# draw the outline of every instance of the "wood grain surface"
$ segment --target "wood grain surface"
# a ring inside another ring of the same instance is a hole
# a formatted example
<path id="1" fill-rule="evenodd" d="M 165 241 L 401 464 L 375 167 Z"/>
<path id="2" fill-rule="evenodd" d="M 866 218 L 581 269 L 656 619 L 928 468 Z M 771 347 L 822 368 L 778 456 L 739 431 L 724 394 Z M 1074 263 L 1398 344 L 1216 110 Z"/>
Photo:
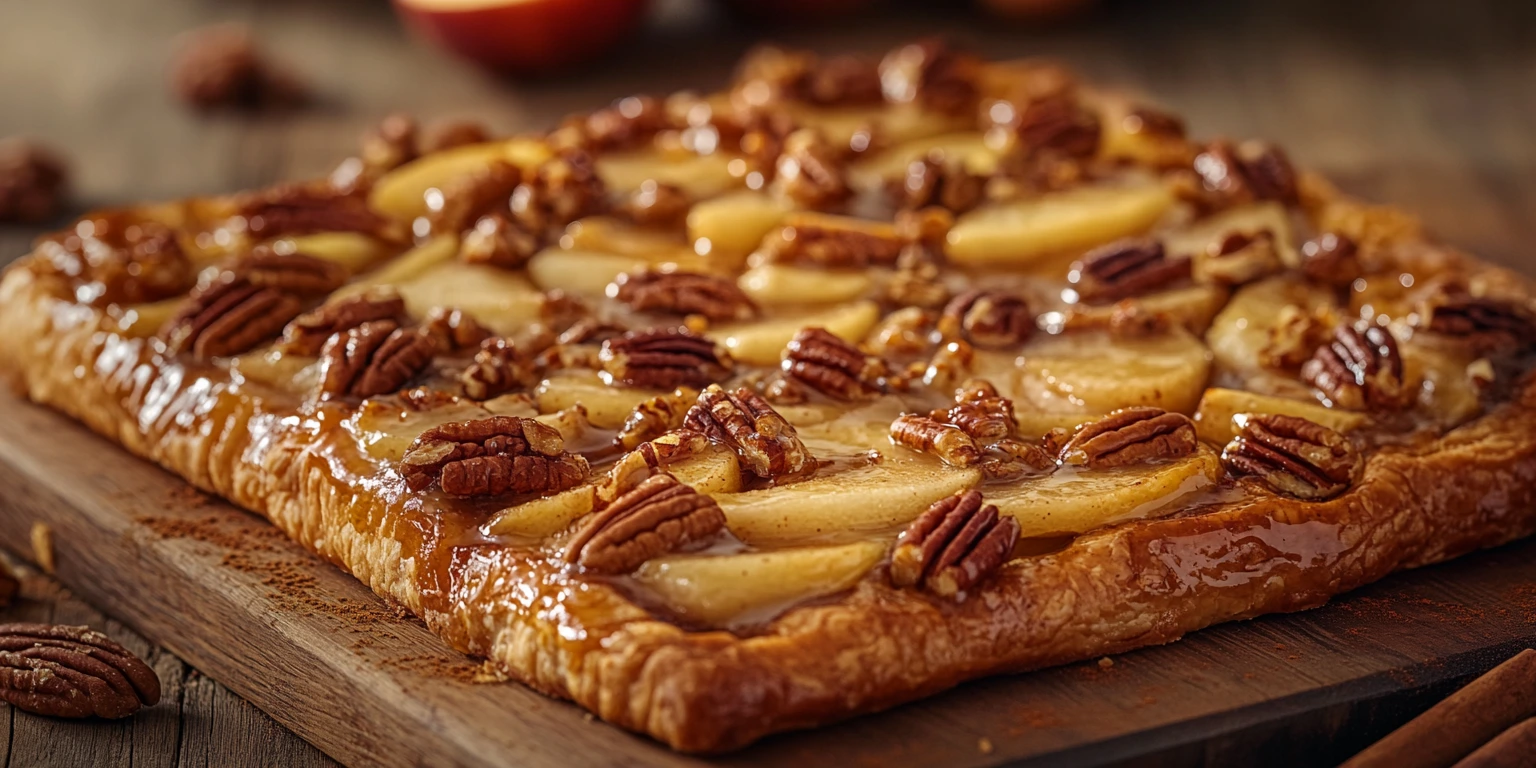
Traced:
<path id="1" fill-rule="evenodd" d="M 1414 209 L 1442 237 L 1490 259 L 1532 272 L 1536 264 L 1536 5 L 1524 2 L 1265 0 L 1112 1 L 1082 21 L 1055 28 L 1005 27 L 943 8 L 951 3 L 896 3 L 855 23 L 808 30 L 731 26 L 692 0 L 662 0 L 658 19 L 628 48 L 586 73 L 556 81 L 514 85 L 490 79 L 406 39 L 381 0 L 0 0 L 0 134 L 43 138 L 75 161 L 79 210 L 139 200 L 225 191 L 323 171 L 354 148 L 357 135 L 387 112 L 403 108 L 426 117 L 479 117 L 505 132 L 547 126 L 563 115 L 630 93 L 719 86 L 739 53 L 763 37 L 824 50 L 878 50 L 922 34 L 941 33 L 993 57 L 1044 55 L 1062 59 L 1094 78 L 1126 84 L 1185 114 L 1198 135 L 1266 136 L 1284 143 L 1299 163 L 1322 169 L 1353 193 Z M 247 515 L 187 497 L 177 482 L 49 415 L 7 402 L 1 410 L 0 544 L 22 550 L 33 519 L 56 518 L 61 576 L 93 604 L 152 637 L 344 762 L 635 763 L 688 762 L 518 687 L 459 682 L 475 672 L 414 622 L 397 620 L 351 579 L 293 547 Z M 1536 599 L 1522 588 L 1536 580 L 1536 544 L 1526 543 L 1392 580 L 1314 612 L 1217 628 L 1172 646 L 1128 655 L 1106 670 L 1092 664 L 970 685 L 935 699 L 819 732 L 772 739 L 723 763 L 992 765 L 1017 760 L 1098 764 L 1123 760 L 1172 765 L 1338 760 L 1432 703 L 1458 680 L 1492 666 L 1536 633 Z M 305 765 L 324 758 L 228 692 L 156 650 L 150 657 L 168 684 L 167 702 L 125 724 L 62 724 L 0 710 L 12 727 L 2 750 L 7 765 Z M 274 53 L 308 76 L 324 97 L 315 109 L 279 117 L 196 117 L 173 104 L 162 76 L 179 34 L 203 24 L 230 20 L 250 22 Z M 23 603 L 15 612 L 103 626 L 95 610 L 69 599 Z M 478 738 L 466 752 L 399 749 L 392 739 L 420 730 L 438 738 Z M 18 255 L 38 229 L 0 228 L 0 260 Z M 151 649 L 121 625 L 105 624 L 141 652 Z M 386 698 L 391 712 L 357 699 L 361 691 Z M 219 627 L 216 640 L 191 630 Z"/>

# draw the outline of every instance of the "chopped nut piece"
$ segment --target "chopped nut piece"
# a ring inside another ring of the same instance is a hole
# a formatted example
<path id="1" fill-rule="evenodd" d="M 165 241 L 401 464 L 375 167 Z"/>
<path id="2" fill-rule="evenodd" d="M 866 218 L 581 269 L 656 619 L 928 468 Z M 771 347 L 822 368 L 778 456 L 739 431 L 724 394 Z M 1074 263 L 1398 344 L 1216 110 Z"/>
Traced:
<path id="1" fill-rule="evenodd" d="M 732 279 L 718 276 L 687 272 L 644 271 L 644 272 L 621 274 L 609 288 L 610 296 L 638 311 L 660 312 L 678 315 L 700 315 L 711 320 L 749 320 L 757 314 L 757 307 Z"/>
<path id="2" fill-rule="evenodd" d="M 460 258 L 467 263 L 489 265 L 506 269 L 516 269 L 522 267 L 543 245 L 543 240 L 531 231 L 519 220 L 501 212 L 493 212 L 478 219 L 470 230 L 464 234 L 460 249 Z"/>
<path id="3" fill-rule="evenodd" d="M 475 172 L 459 178 L 444 186 L 442 193 L 442 207 L 429 215 L 433 232 L 460 233 L 485 216 L 495 213 L 510 214 L 512 195 L 523 182 L 523 175 L 519 167 L 503 160 L 493 160 Z"/>
<path id="4" fill-rule="evenodd" d="M 1190 276 L 1192 267 L 1190 258 L 1168 258 L 1161 242 L 1147 239 L 1128 239 L 1109 244 L 1089 252 L 1072 265 L 1068 278 L 1083 300 L 1095 303 L 1109 303 L 1145 294 Z"/>
<path id="5" fill-rule="evenodd" d="M 1362 275 L 1362 267 L 1358 255 L 1359 249 L 1354 240 L 1347 236 L 1329 232 L 1307 241 L 1301 248 L 1302 270 L 1308 279 L 1318 283 L 1346 288 Z"/>
<path id="6" fill-rule="evenodd" d="M 99 215 L 79 221 L 72 231 L 49 236 L 38 242 L 38 251 L 57 272 L 94 286 L 92 304 L 133 304 L 157 301 L 186 293 L 196 283 L 196 269 L 169 227 L 124 212 Z"/>
<path id="7" fill-rule="evenodd" d="M 854 268 L 895 265 L 906 244 L 896 233 L 894 228 L 880 225 L 868 226 L 837 217 L 809 214 L 790 218 L 783 227 L 765 239 L 763 253 L 769 261 L 777 263 L 792 263 L 831 268 Z"/>
<path id="8" fill-rule="evenodd" d="M 1231 286 L 1242 285 L 1282 270 L 1283 266 L 1275 247 L 1273 232 L 1266 229 L 1254 233 L 1230 232 L 1210 244 L 1206 250 L 1195 255 L 1192 266 L 1192 276 L 1197 283 Z"/>
<path id="9" fill-rule="evenodd" d="M 519 189 L 512 199 L 512 212 L 533 232 L 552 233 L 578 219 L 604 212 L 607 207 L 607 189 L 598 173 L 592 156 L 580 150 L 563 150 L 554 157 L 539 165 L 532 181 Z"/>
<path id="10" fill-rule="evenodd" d="M 1200 178 L 1210 203 L 1218 206 L 1239 204 L 1259 200 L 1274 200 L 1290 204 L 1297 203 L 1297 176 L 1286 155 L 1279 147 L 1261 142 L 1246 142 L 1237 146 L 1226 140 L 1217 140 L 1209 144 L 1195 159 L 1193 168 Z"/>
<path id="11" fill-rule="evenodd" d="M 1302 500 L 1319 501 L 1338 495 L 1350 486 L 1363 466 L 1363 459 L 1345 436 L 1301 417 L 1263 414 L 1239 414 L 1233 418 L 1241 432 L 1224 448 L 1222 458 L 1229 471 L 1237 475 L 1253 476 L 1273 490 Z"/>
<path id="12" fill-rule="evenodd" d="M 718 385 L 711 384 L 685 416 L 684 426 L 734 450 L 742 461 L 744 468 L 761 478 L 769 479 L 806 474 L 815 470 L 815 460 L 800 440 L 794 428 L 764 400 L 750 390 L 743 388 L 728 393 Z"/>
<path id="13" fill-rule="evenodd" d="M 851 344 L 823 328 L 813 327 L 801 330 L 793 338 L 784 352 L 782 368 L 788 376 L 830 397 L 841 400 L 856 400 L 874 397 L 883 391 L 881 380 L 888 372 L 888 365 L 877 356 L 867 355 Z"/>
<path id="14" fill-rule="evenodd" d="M 266 246 L 258 246 L 235 261 L 231 269 L 254 285 L 276 289 L 299 296 L 316 296 L 328 294 L 345 283 L 349 275 L 347 269 L 338 263 L 298 253 L 279 254 Z"/>
<path id="15" fill-rule="evenodd" d="M 1487 297 L 1479 297 L 1453 290 L 1440 292 L 1422 304 L 1417 313 L 1420 324 L 1430 332 L 1463 339 L 1479 354 L 1518 349 L 1532 344 L 1536 339 L 1536 320 L 1529 309 L 1511 301 Z"/>
<path id="16" fill-rule="evenodd" d="M 250 110 L 294 106 L 308 99 L 307 89 L 290 73 L 273 64 L 260 53 L 249 30 L 239 25 L 217 25 L 193 31 L 172 65 L 172 85 L 181 102 L 200 110 L 233 108 Z"/>
<path id="17" fill-rule="evenodd" d="M 397 321 L 403 318 L 405 311 L 404 301 L 390 288 L 348 298 L 332 304 L 324 305 L 295 319 L 288 324 L 277 347 L 289 354 L 310 356 L 318 354 L 328 339 L 335 334 L 340 334 L 372 321 L 388 320 Z"/>
<path id="18" fill-rule="evenodd" d="M 956 296 L 945 308 L 938 328 L 946 337 L 953 338 L 962 335 L 976 346 L 984 348 L 1001 348 L 1017 346 L 1027 340 L 1035 330 L 1035 315 L 1023 299 L 1013 295 L 979 289 L 974 289 Z"/>
<path id="19" fill-rule="evenodd" d="M 580 145 L 588 151 L 601 152 L 634 148 L 651 141 L 657 133 L 667 127 L 667 115 L 661 102 L 650 96 L 630 96 L 616 100 L 609 106 L 568 121 L 566 127 L 580 136 Z"/>
<path id="20" fill-rule="evenodd" d="M 0 141 L 0 222 L 41 223 L 57 215 L 64 203 L 68 190 L 68 177 L 66 164 L 58 155 L 35 143 L 16 138 Z"/>
<path id="21" fill-rule="evenodd" d="M 481 344 L 494 336 L 493 332 L 482 325 L 470 315 L 458 309 L 435 307 L 427 316 L 422 325 L 422 330 L 436 341 L 439 351 L 448 352 L 478 348 Z"/>
<path id="22" fill-rule="evenodd" d="M 800 129 L 785 137 L 782 151 L 777 160 L 777 177 L 784 195 L 802 207 L 814 210 L 830 210 L 841 206 L 852 194 L 837 153 L 820 132 L 814 129 Z"/>
<path id="23" fill-rule="evenodd" d="M 956 392 L 955 405 L 947 410 L 935 410 L 929 417 L 957 426 L 980 444 L 987 445 L 1012 436 L 1018 428 L 1011 400 L 1000 396 L 996 389 L 987 381 L 972 380 L 967 382 Z"/>
<path id="24" fill-rule="evenodd" d="M 460 375 L 460 382 L 467 396 L 473 400 L 484 401 L 531 383 L 534 376 L 534 367 L 519 354 L 513 343 L 505 338 L 493 337 L 482 342 L 472 362 Z"/>
<path id="25" fill-rule="evenodd" d="M 930 39 L 900 47 L 886 54 L 879 67 L 882 89 L 887 100 L 896 103 L 918 102 L 926 108 L 950 114 L 962 115 L 974 112 L 978 99 L 977 81 L 981 62 L 973 56 L 955 51 L 942 42 Z"/>
<path id="26" fill-rule="evenodd" d="M 589 466 L 583 457 L 565 452 L 560 432 L 533 419 L 508 416 L 494 416 L 489 418 L 444 424 L 426 431 L 415 441 L 400 462 L 400 472 L 408 488 L 419 492 L 438 482 L 444 493 L 454 496 L 492 496 L 510 492 L 549 495 L 580 485 L 589 475 Z"/>
<path id="27" fill-rule="evenodd" d="M 890 571 L 893 583 L 900 587 L 921 587 L 943 597 L 964 600 L 966 592 L 978 584 L 1008 560 L 1021 531 L 1018 522 L 1012 516 L 1000 517 L 996 505 L 985 504 L 981 493 L 975 490 L 966 490 L 936 502 L 913 522 L 900 536 L 893 552 Z"/>
<path id="28" fill-rule="evenodd" d="M 879 354 L 893 356 L 907 356 L 924 354 L 930 351 L 938 341 L 937 330 L 938 314 L 918 307 L 908 307 L 888 314 L 875 328 L 866 344 L 870 350 Z"/>
<path id="29" fill-rule="evenodd" d="M 256 238 L 272 238 L 281 236 L 325 232 L 353 232 L 367 234 L 378 234 L 385 230 L 386 221 L 370 210 L 362 197 L 326 186 L 299 184 L 287 184 L 244 195 L 235 203 L 250 235 Z"/>
<path id="30" fill-rule="evenodd" d="M 618 212 L 641 226 L 652 227 L 676 227 L 684 223 L 692 202 L 686 192 L 679 187 L 646 179 L 618 208 Z"/>
<path id="31" fill-rule="evenodd" d="M 724 529 L 726 520 L 723 511 L 713 499 L 696 491 L 668 474 L 657 474 L 646 479 L 636 487 L 590 515 L 568 545 L 565 559 L 591 572 L 614 574 L 628 573 L 652 558 L 714 535 Z"/>
<path id="32" fill-rule="evenodd" d="M 226 277 L 192 293 L 187 304 L 170 319 L 160 333 L 172 355 L 188 351 L 196 358 L 202 360 L 242 353 L 275 336 L 302 311 L 302 305 L 295 296 L 273 288 L 256 286 L 241 276 Z"/>
<path id="33" fill-rule="evenodd" d="M 905 413 L 892 422 L 890 433 L 894 442 L 914 450 L 931 453 L 952 466 L 966 467 L 974 465 L 982 460 L 982 452 L 974 440 L 959 427 L 941 422 L 931 417 Z"/>
<path id="34" fill-rule="evenodd" d="M 935 152 L 911 162 L 903 175 L 889 180 L 886 185 L 887 195 L 897 209 L 915 210 L 932 206 L 940 207 L 956 213 L 962 213 L 973 208 L 983 200 L 986 178 L 968 172 L 962 163 L 946 161 L 941 153 Z"/>
<path id="35" fill-rule="evenodd" d="M 345 396 L 368 397 L 396 392 L 430 364 L 437 350 L 437 344 L 431 336 L 418 329 L 400 328 L 394 320 L 375 320 L 332 336 L 319 353 L 322 359 L 320 393 L 327 397 Z"/>
<path id="36" fill-rule="evenodd" d="M 1283 307 L 1269 331 L 1267 345 L 1259 350 L 1259 359 L 1262 365 L 1279 370 L 1296 371 L 1314 355 L 1318 348 L 1328 343 L 1335 320 L 1333 310 L 1325 306 L 1309 311 L 1298 305 L 1291 304 Z"/>
<path id="37" fill-rule="evenodd" d="M 1093 469 L 1118 467 L 1161 459 L 1180 458 L 1193 454 L 1199 445 L 1193 423 L 1187 416 L 1154 407 L 1143 406 L 1119 409 L 1096 421 L 1082 425 L 1060 451 L 1061 460 L 1070 464 L 1085 465 Z"/>
<path id="38" fill-rule="evenodd" d="M 605 377 L 618 386 L 671 390 L 681 386 L 701 387 L 727 377 L 733 364 L 729 356 L 711 340 L 681 328 L 653 328 L 628 333 L 604 342 L 600 357 Z"/>
<path id="39" fill-rule="evenodd" d="M 699 392 L 691 388 L 680 388 L 669 394 L 657 395 L 637 405 L 625 422 L 616 438 L 616 444 L 627 450 L 633 450 L 648 442 L 682 427 L 687 411 L 698 400 Z"/>
<path id="40" fill-rule="evenodd" d="M 158 703 L 162 690 L 157 674 L 127 649 L 88 627 L 15 623 L 0 625 L 0 699 L 21 710 L 50 717 L 73 718 L 99 717 L 113 719 L 128 717 L 144 707 Z"/>
<path id="41" fill-rule="evenodd" d="M 1402 359 L 1395 339 L 1386 328 L 1372 324 L 1360 326 L 1341 323 L 1335 330 L 1332 341 L 1318 348 L 1312 358 L 1301 367 L 1300 374 L 1302 379 L 1316 388 L 1331 406 L 1352 409 L 1392 410 L 1405 406 L 1412 393 L 1405 385 Z"/>

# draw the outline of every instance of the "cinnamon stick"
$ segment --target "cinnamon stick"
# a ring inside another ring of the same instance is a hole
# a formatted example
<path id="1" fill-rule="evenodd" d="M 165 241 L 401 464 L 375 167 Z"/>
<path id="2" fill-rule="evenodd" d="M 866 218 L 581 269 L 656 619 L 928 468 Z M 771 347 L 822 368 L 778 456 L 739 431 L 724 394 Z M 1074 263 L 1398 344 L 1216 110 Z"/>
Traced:
<path id="1" fill-rule="evenodd" d="M 1536 716 L 1536 650 L 1527 649 L 1471 683 L 1343 764 L 1342 768 L 1447 768 L 1518 723 Z"/>
<path id="2" fill-rule="evenodd" d="M 1455 768 L 1528 768 L 1536 758 L 1536 718 L 1530 718 L 1510 728 L 1462 760 L 1455 764 Z"/>

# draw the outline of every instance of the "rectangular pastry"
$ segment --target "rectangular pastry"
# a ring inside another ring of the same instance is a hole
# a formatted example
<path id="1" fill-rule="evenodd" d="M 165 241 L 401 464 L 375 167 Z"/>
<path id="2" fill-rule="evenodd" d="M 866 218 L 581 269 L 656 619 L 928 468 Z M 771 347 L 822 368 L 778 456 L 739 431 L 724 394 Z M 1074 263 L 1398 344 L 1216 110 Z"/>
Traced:
<path id="1" fill-rule="evenodd" d="M 1265 142 L 1191 141 L 1179 119 L 1037 61 L 992 63 L 925 41 L 871 60 L 758 49 L 722 94 L 627 98 L 542 134 L 491 140 L 472 130 L 422 148 L 409 121 L 391 119 L 329 177 L 239 194 L 101 211 L 45 238 L 0 281 L 5 362 L 25 394 L 261 517 L 422 620 L 455 649 L 487 659 L 510 677 L 684 751 L 716 751 L 912 700 L 980 676 L 1023 671 L 1163 643 L 1215 623 L 1307 608 L 1392 573 L 1517 539 L 1536 530 L 1536 393 L 1530 378 L 1534 305 L 1529 281 L 1428 240 L 1411 216 L 1348 199 Z"/>

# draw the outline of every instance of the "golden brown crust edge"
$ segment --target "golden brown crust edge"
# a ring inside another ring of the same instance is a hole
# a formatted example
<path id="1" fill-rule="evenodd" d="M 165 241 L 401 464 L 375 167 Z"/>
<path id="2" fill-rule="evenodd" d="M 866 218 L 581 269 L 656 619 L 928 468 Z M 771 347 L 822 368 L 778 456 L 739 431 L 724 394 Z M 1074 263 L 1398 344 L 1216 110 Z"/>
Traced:
<path id="1" fill-rule="evenodd" d="M 547 693 L 569 697 L 617 725 L 647 733 L 681 750 L 716 751 L 739 747 L 768 733 L 829 722 L 911 700 L 985 674 L 1037 668 L 1169 641 L 1218 622 L 1310 607 L 1387 574 L 1517 539 L 1536 531 L 1536 386 L 1528 381 L 1516 400 L 1418 450 L 1388 450 L 1371 457 L 1362 482 L 1344 496 L 1316 505 L 1270 498 L 1197 516 L 1136 523 L 1085 536 L 1061 553 L 1009 563 L 984 590 L 956 608 L 868 579 L 840 602 L 794 609 L 751 638 L 720 632 L 688 632 L 656 620 L 609 588 L 594 586 L 562 595 L 555 607 L 525 598 L 550 576 L 550 565 L 505 550 L 466 552 L 448 601 L 424 598 L 416 562 L 392 533 L 399 513 L 382 500 L 341 483 L 315 449 L 315 436 L 278 427 L 277 416 L 252 397 L 191 385 L 178 365 L 148 363 L 153 375 L 134 380 L 132 360 L 100 355 L 108 342 L 97 330 L 98 315 L 20 267 L 0 282 L 0 340 L 23 391 L 200 486 L 264 515 L 305 546 L 353 573 L 381 595 L 405 605 L 462 650 L 490 658 L 511 675 Z M 178 405 L 162 411 L 133 405 L 156 386 Z M 194 411 L 203 414 L 186 423 L 173 417 Z M 459 606 L 451 612 L 434 611 L 433 604 Z"/>

